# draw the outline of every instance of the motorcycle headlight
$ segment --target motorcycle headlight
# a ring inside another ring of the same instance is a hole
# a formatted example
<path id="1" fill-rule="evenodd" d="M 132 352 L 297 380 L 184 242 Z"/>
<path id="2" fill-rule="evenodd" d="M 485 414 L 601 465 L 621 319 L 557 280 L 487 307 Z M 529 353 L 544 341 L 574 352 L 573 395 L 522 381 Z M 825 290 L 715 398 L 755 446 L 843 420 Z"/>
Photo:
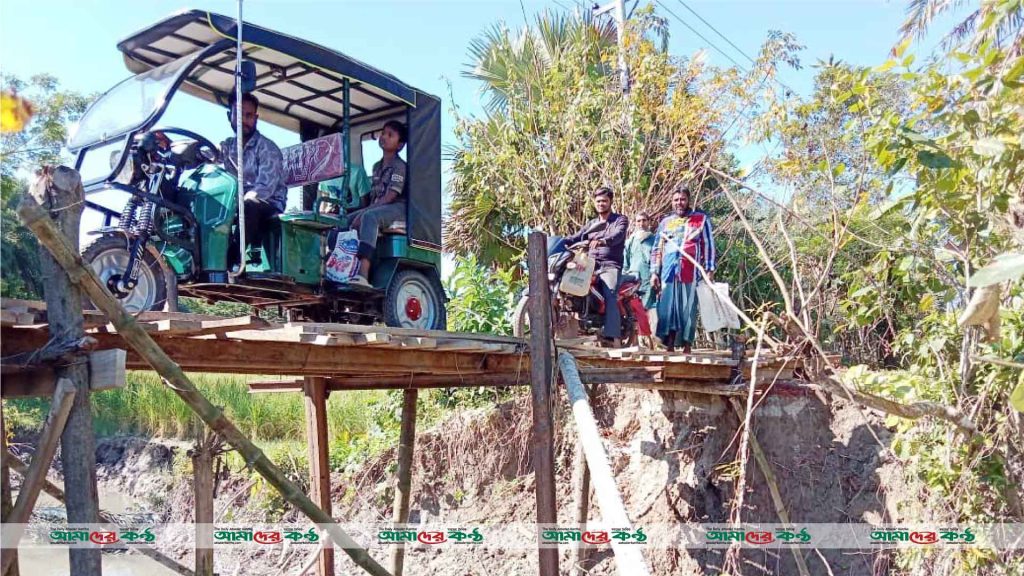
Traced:
<path id="1" fill-rule="evenodd" d="M 576 261 L 571 261 L 567 263 L 567 269 L 572 270 L 574 270 L 577 266 L 578 265 L 574 262 Z"/>

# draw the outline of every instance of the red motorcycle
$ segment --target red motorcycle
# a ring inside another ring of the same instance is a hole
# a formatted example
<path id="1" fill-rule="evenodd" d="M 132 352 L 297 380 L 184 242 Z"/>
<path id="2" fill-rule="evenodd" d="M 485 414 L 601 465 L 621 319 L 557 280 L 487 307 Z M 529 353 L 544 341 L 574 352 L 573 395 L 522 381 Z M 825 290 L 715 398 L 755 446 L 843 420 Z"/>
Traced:
<path id="1" fill-rule="evenodd" d="M 583 334 L 599 336 L 602 332 L 606 303 L 600 289 L 598 271 L 594 271 L 590 276 L 589 287 L 585 286 L 580 290 L 563 285 L 562 279 L 572 270 L 577 275 L 589 258 L 588 253 L 589 241 L 584 234 L 584 240 L 573 246 L 566 246 L 564 238 L 555 236 L 548 237 L 548 277 L 550 285 L 553 314 L 552 318 L 555 335 L 559 338 L 573 338 Z M 621 316 L 622 342 L 624 346 L 636 345 L 639 336 L 651 336 L 651 330 L 646 311 L 638 292 L 640 281 L 634 275 L 620 274 L 617 306 Z M 528 310 L 529 294 L 527 288 L 521 297 L 513 313 L 513 334 L 518 337 L 525 337 L 528 327 Z M 567 289 L 580 295 L 571 294 Z M 594 228 L 591 233 L 600 231 Z"/>

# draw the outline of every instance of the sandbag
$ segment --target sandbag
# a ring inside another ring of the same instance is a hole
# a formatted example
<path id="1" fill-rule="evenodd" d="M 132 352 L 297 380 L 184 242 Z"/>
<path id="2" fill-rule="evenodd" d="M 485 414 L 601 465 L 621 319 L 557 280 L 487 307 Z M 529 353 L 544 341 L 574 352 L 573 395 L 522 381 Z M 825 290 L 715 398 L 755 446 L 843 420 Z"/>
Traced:
<path id="1" fill-rule="evenodd" d="M 728 283 L 716 282 L 713 286 L 705 281 L 697 283 L 696 290 L 701 322 L 701 326 L 708 332 L 714 332 L 724 328 L 739 329 L 740 323 L 738 315 L 733 308 L 726 304 L 731 302 Z"/>
<path id="2" fill-rule="evenodd" d="M 338 233 L 333 250 L 327 262 L 325 274 L 328 280 L 340 283 L 348 283 L 351 278 L 358 274 L 359 266 L 359 260 L 357 256 L 359 241 L 357 232 L 353 230 L 349 230 Z"/>

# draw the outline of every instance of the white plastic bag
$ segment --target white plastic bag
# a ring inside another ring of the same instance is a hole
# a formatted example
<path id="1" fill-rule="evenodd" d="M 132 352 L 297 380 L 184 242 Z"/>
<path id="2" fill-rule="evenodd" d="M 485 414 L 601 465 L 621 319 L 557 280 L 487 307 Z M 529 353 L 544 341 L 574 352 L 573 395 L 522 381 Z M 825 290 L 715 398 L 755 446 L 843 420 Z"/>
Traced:
<path id="1" fill-rule="evenodd" d="M 589 257 L 585 252 L 575 252 L 574 260 L 575 266 L 566 270 L 559 285 L 559 290 L 565 293 L 576 296 L 586 296 L 589 292 L 592 278 L 596 265 L 596 259 Z"/>
<path id="2" fill-rule="evenodd" d="M 708 332 L 715 332 L 723 328 L 740 329 L 739 317 L 734 309 L 726 304 L 731 302 L 728 283 L 716 282 L 713 286 L 704 280 L 696 285 L 696 290 L 702 327 Z"/>
<path id="3" fill-rule="evenodd" d="M 353 230 L 338 233 L 334 248 L 326 264 L 326 279 L 339 283 L 346 283 L 359 272 L 359 261 L 357 254 L 359 241 L 357 231 Z"/>

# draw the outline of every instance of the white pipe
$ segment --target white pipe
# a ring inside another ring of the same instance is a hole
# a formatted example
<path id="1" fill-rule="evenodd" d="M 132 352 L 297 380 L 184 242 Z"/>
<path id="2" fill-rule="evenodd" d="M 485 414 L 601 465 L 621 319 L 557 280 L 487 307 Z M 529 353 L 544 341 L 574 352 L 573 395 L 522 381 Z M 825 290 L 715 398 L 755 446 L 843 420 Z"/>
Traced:
<path id="1" fill-rule="evenodd" d="M 578 434 L 591 474 L 591 480 L 601 511 L 604 524 L 609 528 L 632 530 L 632 524 L 629 519 L 620 493 L 615 483 L 611 467 L 593 414 L 588 401 L 588 396 L 582 383 L 574 357 L 566 351 L 560 351 L 558 358 L 558 364 L 565 383 L 577 428 Z M 650 573 L 639 546 L 625 544 L 613 538 L 611 544 L 615 556 L 618 573 L 622 576 L 649 576 Z"/>
<path id="2" fill-rule="evenodd" d="M 238 272 L 230 276 L 235 277 L 245 272 L 246 264 L 246 247 L 244 197 L 244 159 L 243 126 L 241 65 L 243 57 L 242 37 L 243 23 L 243 0 L 237 0 L 236 43 L 235 90 L 235 124 L 236 146 L 237 194 L 240 262 Z"/>

